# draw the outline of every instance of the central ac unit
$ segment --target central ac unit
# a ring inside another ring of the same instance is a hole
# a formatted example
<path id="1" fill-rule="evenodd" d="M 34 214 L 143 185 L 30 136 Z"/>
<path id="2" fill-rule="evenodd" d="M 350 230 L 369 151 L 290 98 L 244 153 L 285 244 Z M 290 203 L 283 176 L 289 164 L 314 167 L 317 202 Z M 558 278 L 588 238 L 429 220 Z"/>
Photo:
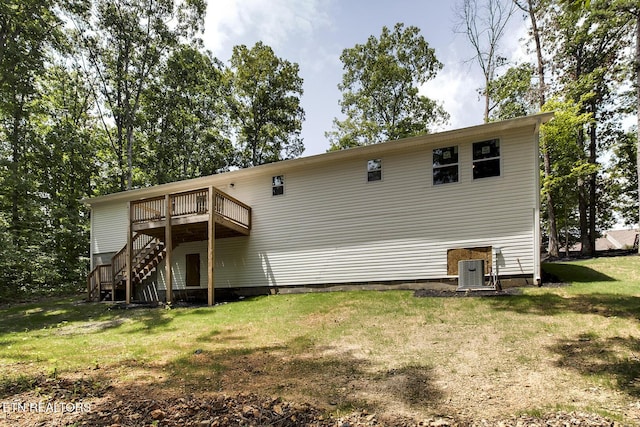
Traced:
<path id="1" fill-rule="evenodd" d="M 459 273 L 458 286 L 457 290 L 466 290 L 482 288 L 486 288 L 484 277 L 484 260 L 478 259 L 472 260 L 460 260 L 458 263 L 458 271 Z"/>

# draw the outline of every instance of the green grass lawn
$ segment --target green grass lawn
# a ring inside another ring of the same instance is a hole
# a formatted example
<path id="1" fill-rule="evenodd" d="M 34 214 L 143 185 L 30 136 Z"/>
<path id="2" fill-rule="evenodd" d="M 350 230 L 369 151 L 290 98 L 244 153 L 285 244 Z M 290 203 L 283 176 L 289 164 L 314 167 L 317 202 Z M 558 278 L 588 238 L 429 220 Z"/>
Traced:
<path id="1" fill-rule="evenodd" d="M 211 307 L 162 309 L 116 309 L 107 304 L 84 303 L 77 297 L 0 308 L 0 400 L 10 398 L 15 392 L 28 390 L 35 378 L 57 376 L 86 376 L 121 388 L 141 385 L 183 393 L 232 392 L 248 391 L 308 401 L 335 412 L 361 406 L 375 411 L 396 410 L 406 414 L 445 413 L 455 411 L 472 416 L 490 416 L 557 409 L 579 409 L 603 413 L 618 419 L 628 419 L 628 408 L 640 400 L 640 257 L 632 256 L 547 264 L 544 269 L 572 285 L 559 287 L 525 288 L 522 294 L 502 297 L 416 298 L 411 291 L 364 291 L 265 296 Z"/>

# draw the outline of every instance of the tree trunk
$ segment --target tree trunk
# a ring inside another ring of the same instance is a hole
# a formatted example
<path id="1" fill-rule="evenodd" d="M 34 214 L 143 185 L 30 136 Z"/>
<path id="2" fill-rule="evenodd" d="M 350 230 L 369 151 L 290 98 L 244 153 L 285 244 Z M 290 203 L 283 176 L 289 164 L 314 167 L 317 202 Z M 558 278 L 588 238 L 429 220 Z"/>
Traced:
<path id="1" fill-rule="evenodd" d="M 20 170 L 22 159 L 20 147 L 20 124 L 22 120 L 22 103 L 14 107 L 13 127 L 11 135 L 12 158 L 10 163 L 11 179 L 11 223 L 10 227 L 12 240 L 13 245 L 19 246 L 18 231 L 20 227 L 20 211 L 19 207 L 21 199 Z"/>
<path id="2" fill-rule="evenodd" d="M 546 96 L 545 92 L 546 88 L 545 79 L 544 61 L 542 49 L 540 33 L 537 22 L 534 0 L 527 0 L 526 7 L 516 2 L 517 7 L 528 13 L 532 28 L 532 35 L 534 39 L 537 59 L 537 72 L 539 80 L 538 93 L 539 107 L 541 111 L 546 101 Z M 548 234 L 549 238 L 548 247 L 548 252 L 551 257 L 559 257 L 559 240 L 555 210 L 555 206 L 552 193 L 547 191 L 545 202 L 547 206 Z M 551 165 L 551 159 L 548 147 L 543 147 L 542 151 L 544 168 L 544 175 L 545 181 L 550 179 L 552 174 Z"/>
<path id="3" fill-rule="evenodd" d="M 559 248 L 557 227 L 555 211 L 555 207 L 551 191 L 546 191 L 547 216 L 548 218 L 548 232 L 549 236 L 548 249 L 549 256 L 559 258 Z M 543 149 L 544 172 L 545 178 L 551 177 L 551 164 L 548 149 Z"/>
<path id="4" fill-rule="evenodd" d="M 638 189 L 639 227 L 640 225 L 640 11 L 636 16 L 636 35 L 635 58 L 636 89 L 637 118 L 637 163 L 638 185 Z M 638 249 L 640 254 L 640 244 Z"/>
<path id="5" fill-rule="evenodd" d="M 588 183 L 583 177 L 579 177 L 577 181 L 578 201 L 580 233 L 581 251 L 581 255 L 588 255 L 592 254 L 591 241 L 589 234 L 588 202 L 589 193 L 588 188 Z M 580 128 L 578 136 L 578 146 L 584 151 L 584 130 Z"/>
<path id="6" fill-rule="evenodd" d="M 485 75 L 485 87 L 484 91 L 485 97 L 484 120 L 484 123 L 489 123 L 489 114 L 490 104 L 489 87 L 490 81 L 489 77 Z"/>
<path id="7" fill-rule="evenodd" d="M 127 163 L 126 180 L 127 190 L 131 190 L 133 187 L 132 178 L 133 160 L 133 124 L 127 130 L 126 140 L 127 152 Z"/>
<path id="8" fill-rule="evenodd" d="M 588 234 L 590 245 L 590 255 L 595 257 L 596 251 L 595 243 L 597 231 L 597 172 L 595 172 L 589 176 L 589 227 Z M 589 163 L 595 165 L 597 164 L 597 130 L 595 122 L 590 125 L 589 135 L 590 139 L 589 152 Z"/>

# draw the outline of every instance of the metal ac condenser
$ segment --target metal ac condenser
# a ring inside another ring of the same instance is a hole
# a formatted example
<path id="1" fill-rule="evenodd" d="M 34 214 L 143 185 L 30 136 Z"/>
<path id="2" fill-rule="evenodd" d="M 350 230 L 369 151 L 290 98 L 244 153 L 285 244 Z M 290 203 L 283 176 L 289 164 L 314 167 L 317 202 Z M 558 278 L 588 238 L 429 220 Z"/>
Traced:
<path id="1" fill-rule="evenodd" d="M 486 287 L 484 281 L 484 260 L 479 260 L 462 260 L 458 262 L 458 270 L 459 274 L 458 285 L 458 290 L 482 288 Z"/>

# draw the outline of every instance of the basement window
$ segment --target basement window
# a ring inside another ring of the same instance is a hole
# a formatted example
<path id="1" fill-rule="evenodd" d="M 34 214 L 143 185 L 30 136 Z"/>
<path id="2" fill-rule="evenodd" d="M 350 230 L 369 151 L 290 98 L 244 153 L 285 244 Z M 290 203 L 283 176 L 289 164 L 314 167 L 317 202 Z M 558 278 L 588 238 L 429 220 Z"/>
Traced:
<path id="1" fill-rule="evenodd" d="M 498 139 L 494 139 L 485 141 L 473 143 L 473 180 L 478 179 L 497 176 L 500 176 L 500 144 Z"/>
<path id="2" fill-rule="evenodd" d="M 458 156 L 458 146 L 450 146 L 452 147 L 439 148 L 433 150 L 433 185 L 437 185 L 458 182 L 459 176 L 458 169 L 459 171 Z"/>
<path id="3" fill-rule="evenodd" d="M 382 179 L 382 163 L 381 159 L 367 160 L 367 182 L 379 181 L 383 180 Z"/>
<path id="4" fill-rule="evenodd" d="M 284 178 L 283 174 L 278 176 L 273 176 L 272 179 L 272 195 L 274 196 L 283 195 L 284 193 Z"/>

